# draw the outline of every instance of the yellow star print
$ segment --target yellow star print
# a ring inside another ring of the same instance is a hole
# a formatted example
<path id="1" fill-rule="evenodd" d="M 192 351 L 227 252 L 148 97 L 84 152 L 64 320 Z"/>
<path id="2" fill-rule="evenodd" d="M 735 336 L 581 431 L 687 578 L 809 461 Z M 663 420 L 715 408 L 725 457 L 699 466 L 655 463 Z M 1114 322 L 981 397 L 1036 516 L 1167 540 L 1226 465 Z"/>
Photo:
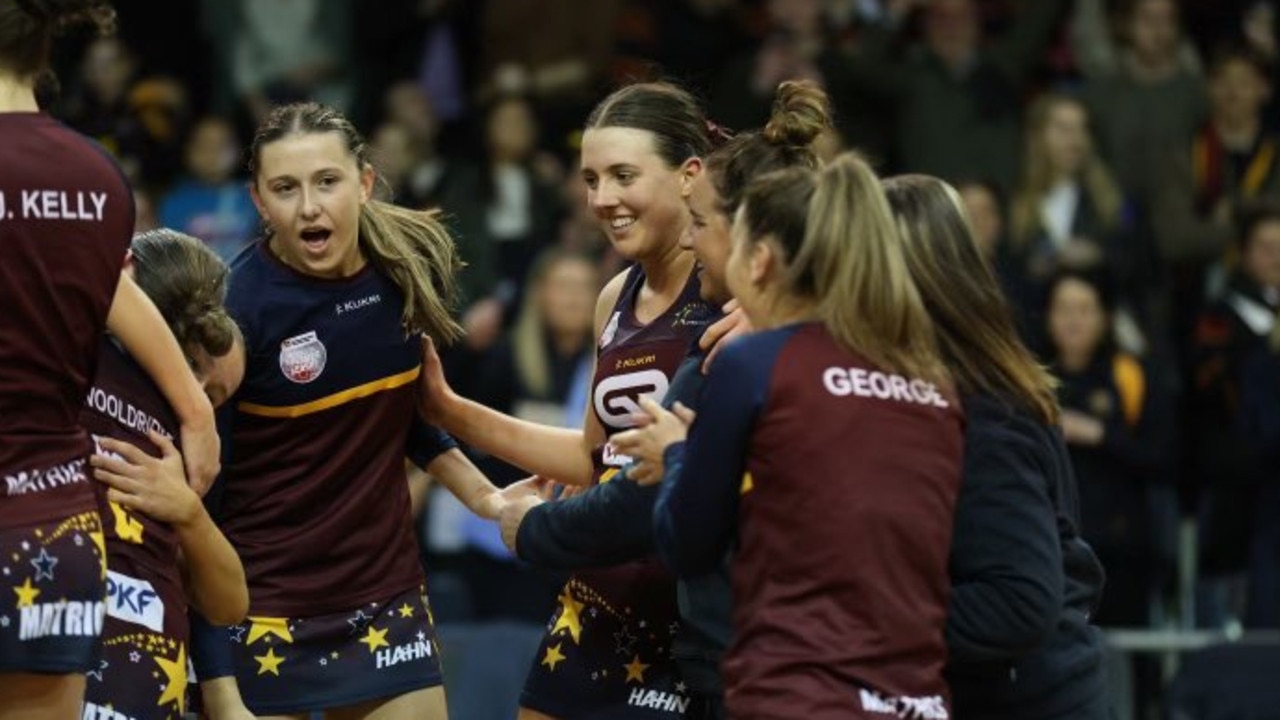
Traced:
<path id="1" fill-rule="evenodd" d="M 550 671 L 554 672 L 558 663 L 566 659 L 561 650 L 563 642 L 548 648 L 541 664 L 549 667 Z"/>
<path id="2" fill-rule="evenodd" d="M 577 645 L 580 641 L 581 629 L 580 613 L 585 605 L 574 599 L 570 591 L 566 588 L 558 598 L 561 605 L 561 611 L 551 632 L 554 635 L 563 629 L 567 629 L 573 642 Z"/>
<path id="3" fill-rule="evenodd" d="M 413 615 L 413 608 L 406 603 L 399 608 L 400 618 L 411 618 Z"/>
<path id="4" fill-rule="evenodd" d="M 21 586 L 14 587 L 13 589 L 17 596 L 16 608 L 22 608 L 31 606 L 40 594 L 40 590 L 32 586 L 30 577 L 28 577 Z"/>
<path id="5" fill-rule="evenodd" d="M 274 655 L 274 647 L 269 647 L 267 655 L 261 656 L 254 656 L 254 659 L 258 661 L 260 666 L 257 675 L 263 675 L 269 672 L 279 677 L 280 674 L 278 668 L 285 658 Z"/>
<path id="6" fill-rule="evenodd" d="M 754 487 L 754 483 L 752 475 L 749 472 L 744 474 L 740 488 L 740 495 L 744 495 L 752 491 Z"/>
<path id="7" fill-rule="evenodd" d="M 359 642 L 365 643 L 368 647 L 371 654 L 375 652 L 378 647 L 389 647 L 389 643 L 385 639 L 387 629 L 377 630 L 372 624 L 368 627 L 366 636 L 359 639 Z"/>
<path id="8" fill-rule="evenodd" d="M 185 646 L 179 642 L 177 656 L 173 661 L 161 656 L 155 656 L 154 660 L 164 673 L 166 684 L 163 692 L 156 705 L 164 705 L 168 703 L 176 703 L 179 716 L 185 713 L 186 690 L 188 682 L 187 669 L 187 659 L 185 653 Z"/>
<path id="9" fill-rule="evenodd" d="M 123 541 L 135 544 L 142 544 L 144 529 L 141 522 L 132 517 L 124 508 L 112 500 L 109 504 L 114 518 L 116 535 Z"/>
<path id="10" fill-rule="evenodd" d="M 287 618 L 263 617 L 248 617 L 252 625 L 245 645 L 251 645 L 256 641 L 266 636 L 274 635 L 287 643 L 292 643 L 293 639 L 289 630 Z"/>
<path id="11" fill-rule="evenodd" d="M 101 578 L 105 580 L 107 571 L 107 558 L 105 544 L 105 535 L 100 526 L 96 529 L 88 532 L 89 537 L 97 548 L 101 571 Z"/>
<path id="12" fill-rule="evenodd" d="M 639 684 L 643 684 L 644 680 L 643 673 L 650 666 L 641 662 L 637 653 L 633 658 L 632 662 L 624 666 L 627 673 L 626 682 L 636 681 Z"/>

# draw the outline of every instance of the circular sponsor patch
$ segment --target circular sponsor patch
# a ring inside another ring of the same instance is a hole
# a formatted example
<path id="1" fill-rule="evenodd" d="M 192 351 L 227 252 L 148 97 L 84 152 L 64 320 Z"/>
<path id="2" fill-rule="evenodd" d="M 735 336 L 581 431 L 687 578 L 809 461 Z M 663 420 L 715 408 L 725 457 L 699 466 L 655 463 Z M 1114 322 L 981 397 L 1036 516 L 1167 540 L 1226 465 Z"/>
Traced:
<path id="1" fill-rule="evenodd" d="M 282 372 L 290 381 L 300 384 L 306 384 L 315 380 L 323 371 L 326 363 L 327 353 L 325 346 L 320 342 L 315 332 L 313 331 L 287 339 L 282 342 L 279 363 Z"/>

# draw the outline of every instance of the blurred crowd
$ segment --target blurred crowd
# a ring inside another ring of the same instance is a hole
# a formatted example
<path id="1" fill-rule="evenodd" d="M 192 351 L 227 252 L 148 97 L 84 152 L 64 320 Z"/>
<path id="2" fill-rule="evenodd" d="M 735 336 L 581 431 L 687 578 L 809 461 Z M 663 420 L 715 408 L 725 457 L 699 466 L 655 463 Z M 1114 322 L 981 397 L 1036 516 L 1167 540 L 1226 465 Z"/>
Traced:
<path id="1" fill-rule="evenodd" d="M 577 426 L 586 403 L 594 297 L 620 265 L 599 231 L 574 164 L 579 129 L 591 105 L 617 84 L 636 79 L 671 78 L 697 92 L 718 124 L 731 129 L 759 126 L 779 81 L 801 77 L 821 82 L 835 103 L 836 128 L 820 140 L 824 154 L 856 146 L 886 175 L 916 172 L 942 176 L 959 189 L 977 237 L 1017 310 L 1026 340 L 1061 377 L 1060 399 L 1082 499 L 1084 533 L 1108 569 L 1107 593 L 1096 620 L 1104 626 L 1280 627 L 1280 124 L 1274 92 L 1280 60 L 1280 2 L 1260 0 L 391 0 L 357 7 L 354 0 L 120 0 L 117 37 L 68 37 L 59 55 L 61 85 L 46 92 L 55 115 L 101 142 L 121 159 L 136 190 L 139 229 L 164 225 L 202 238 L 228 260 L 255 237 L 259 221 L 245 183 L 245 134 L 272 103 L 311 98 L 343 108 L 364 131 L 382 178 L 378 192 L 404 206 L 441 208 L 463 251 L 466 340 L 446 358 L 453 387 L 496 408 L 528 418 Z M 436 497 L 424 513 L 424 542 L 441 619 L 546 621 L 558 582 L 514 564 L 490 527 Z M 1197 528 L 1195 609 L 1174 602 L 1179 527 L 1186 520 Z M 516 470 L 480 457 L 496 482 L 520 477 Z"/>

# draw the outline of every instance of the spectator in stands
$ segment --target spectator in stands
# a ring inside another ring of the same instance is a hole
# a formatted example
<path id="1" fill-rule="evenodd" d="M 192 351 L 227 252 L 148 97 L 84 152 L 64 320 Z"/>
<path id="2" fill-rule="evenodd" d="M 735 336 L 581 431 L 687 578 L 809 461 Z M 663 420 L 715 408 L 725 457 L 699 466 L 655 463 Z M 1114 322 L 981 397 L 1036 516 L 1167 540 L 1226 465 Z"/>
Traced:
<path id="1" fill-rule="evenodd" d="M 1275 418 L 1280 411 L 1280 396 L 1266 396 L 1266 390 L 1276 386 L 1277 363 L 1268 360 L 1280 302 L 1280 209 L 1272 202 L 1249 208 L 1242 221 L 1239 268 L 1232 274 L 1225 295 L 1208 308 L 1197 323 L 1194 341 L 1194 428 L 1197 450 L 1197 473 L 1203 492 L 1201 539 L 1202 570 L 1206 581 L 1200 607 L 1204 624 L 1216 626 L 1247 617 L 1265 625 L 1275 625 L 1280 606 L 1275 555 L 1261 557 L 1245 594 L 1242 581 L 1249 569 L 1251 546 L 1273 543 L 1277 529 L 1276 508 L 1260 501 L 1275 501 L 1277 469 L 1274 440 Z"/>
<path id="2" fill-rule="evenodd" d="M 462 279 L 468 299 L 474 302 L 494 294 L 507 307 L 514 305 L 533 258 L 542 249 L 553 243 L 563 214 L 556 187 L 545 168 L 538 144 L 538 125 L 531 102 L 522 96 L 507 96 L 498 99 L 489 107 L 482 126 L 484 155 L 479 162 L 459 168 L 441 199 L 467 268 Z"/>
<path id="3" fill-rule="evenodd" d="M 1151 525 L 1149 508 L 1154 484 L 1168 481 L 1167 462 L 1172 441 L 1171 401 L 1137 357 L 1118 349 L 1113 338 L 1114 295 L 1100 274 L 1064 270 L 1049 283 L 1047 318 L 1054 373 L 1060 378 L 1059 399 L 1063 409 L 1062 423 L 1075 471 L 1080 494 L 1083 537 L 1091 544 L 1108 573 L 1107 587 L 1095 620 L 1101 625 L 1140 627 L 1149 623 L 1148 609 L 1154 590 L 1155 530 Z"/>
<path id="4" fill-rule="evenodd" d="M 985 39 L 974 0 L 904 0 L 888 3 L 888 11 L 879 26 L 868 27 L 856 57 L 852 81 L 892 99 L 897 111 L 897 159 L 907 171 L 931 174 L 950 180 L 975 176 L 991 178 L 1004 190 L 1012 188 L 1018 174 L 1018 142 L 1022 97 L 1068 4 L 1063 0 L 1040 0 L 1023 4 L 1020 16 L 1000 37 Z M 897 59 L 891 55 L 897 29 L 905 25 L 909 12 L 920 7 L 924 14 L 924 42 Z"/>
<path id="5" fill-rule="evenodd" d="M 1094 123 L 1100 147 L 1126 195 L 1137 198 L 1149 196 L 1151 189 L 1145 186 L 1151 178 L 1147 168 L 1170 146 L 1185 147 L 1208 112 L 1208 102 L 1199 57 L 1190 41 L 1183 34 L 1176 0 L 1126 0 L 1117 28 L 1119 42 L 1112 42 L 1112 26 L 1102 8 L 1103 0 L 1082 0 L 1078 1 L 1073 46 L 1085 69 L 1083 97 Z"/>
<path id="6" fill-rule="evenodd" d="M 1029 111 L 1021 179 L 1012 199 L 1010 215 L 1011 253 L 1025 284 L 1022 300 L 1034 349 L 1043 350 L 1044 322 L 1036 317 L 1047 305 L 1049 281 L 1061 269 L 1083 270 L 1106 269 L 1114 288 L 1129 280 L 1132 245 L 1124 220 L 1124 199 L 1109 169 L 1094 149 L 1086 108 L 1078 99 L 1053 92 L 1039 97 Z"/>
<path id="7" fill-rule="evenodd" d="M 186 175 L 162 199 L 159 209 L 159 224 L 203 240 L 225 261 L 229 262 L 255 235 L 260 217 L 253 205 L 247 185 L 237 172 L 242 160 L 242 148 L 231 123 L 221 117 L 209 116 L 196 123 L 186 142 L 185 163 Z"/>
<path id="8" fill-rule="evenodd" d="M 1209 73 L 1210 116 L 1190 143 L 1161 154 L 1163 161 L 1153 167 L 1151 220 L 1161 256 L 1171 276 L 1173 302 L 1172 321 L 1177 340 L 1185 342 L 1207 298 L 1221 293 L 1222 281 L 1208 273 L 1211 268 L 1220 267 L 1230 240 L 1237 232 L 1232 223 L 1233 211 L 1240 203 L 1255 198 L 1280 198 L 1280 139 L 1266 130 L 1262 113 L 1271 91 L 1263 66 L 1249 53 L 1237 50 L 1218 56 Z"/>

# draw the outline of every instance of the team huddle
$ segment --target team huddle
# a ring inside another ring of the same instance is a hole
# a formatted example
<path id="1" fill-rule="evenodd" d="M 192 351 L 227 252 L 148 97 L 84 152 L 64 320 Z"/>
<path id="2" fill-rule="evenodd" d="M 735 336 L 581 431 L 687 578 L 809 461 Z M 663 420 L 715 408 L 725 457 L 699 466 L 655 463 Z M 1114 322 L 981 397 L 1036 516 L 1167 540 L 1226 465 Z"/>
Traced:
<path id="1" fill-rule="evenodd" d="M 251 192 L 265 230 L 228 268 L 201 240 L 164 229 L 131 237 L 135 212 L 128 184 L 109 154 L 38 110 L 34 92 L 56 26 L 103 11 L 105 2 L 24 0 L 0 8 L 0 298 L 0 716 L 140 720 L 200 712 L 215 719 L 257 716 L 447 717 L 439 647 L 411 520 L 406 461 L 425 471 L 479 516 L 500 522 L 507 544 L 530 565 L 570 572 L 521 695 L 520 718 L 1103 718 L 1100 633 L 1088 621 L 1101 593 L 1102 569 L 1082 539 L 1051 380 L 1018 340 L 1000 289 L 975 246 L 954 189 L 932 176 L 881 178 L 855 153 L 820 164 L 811 145 L 830 122 L 826 95 L 810 82 L 783 82 L 766 126 L 730 135 L 708 122 L 692 95 L 670 83 L 633 83 L 604 98 L 585 121 L 580 170 L 590 205 L 612 245 L 631 264 L 601 290 L 595 310 L 596 365 L 582 429 L 568 430 L 510 417 L 452 392 L 434 348 L 463 334 L 451 313 L 463 262 L 439 217 L 374 200 L 375 173 L 362 135 L 336 110 L 310 102 L 275 107 L 258 127 L 250 153 Z M 532 478 L 498 490 L 461 451 L 460 442 L 524 469 Z"/>

